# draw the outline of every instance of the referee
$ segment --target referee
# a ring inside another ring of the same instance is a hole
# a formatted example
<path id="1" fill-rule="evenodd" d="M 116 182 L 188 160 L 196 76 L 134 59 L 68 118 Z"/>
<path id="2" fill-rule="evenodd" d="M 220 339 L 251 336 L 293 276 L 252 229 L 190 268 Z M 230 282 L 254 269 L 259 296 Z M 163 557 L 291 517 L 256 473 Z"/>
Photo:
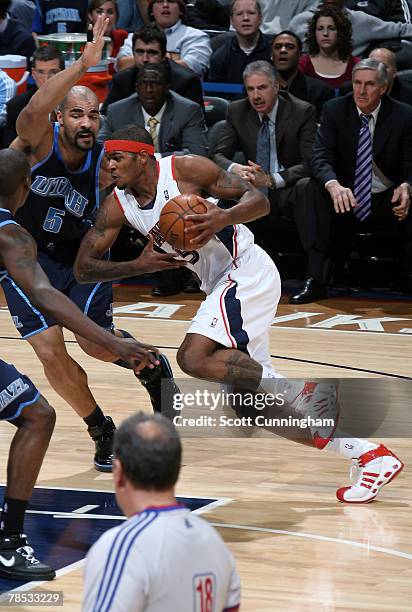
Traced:
<path id="1" fill-rule="evenodd" d="M 83 612 L 195 612 L 203 610 L 218 612 L 237 612 L 240 605 L 240 580 L 236 570 L 234 560 L 220 536 L 211 525 L 176 501 L 174 490 L 181 466 L 182 448 L 179 436 L 172 422 L 160 414 L 148 415 L 141 412 L 126 419 L 115 433 L 113 473 L 117 502 L 127 518 L 125 523 L 104 533 L 89 551 L 86 561 Z"/>

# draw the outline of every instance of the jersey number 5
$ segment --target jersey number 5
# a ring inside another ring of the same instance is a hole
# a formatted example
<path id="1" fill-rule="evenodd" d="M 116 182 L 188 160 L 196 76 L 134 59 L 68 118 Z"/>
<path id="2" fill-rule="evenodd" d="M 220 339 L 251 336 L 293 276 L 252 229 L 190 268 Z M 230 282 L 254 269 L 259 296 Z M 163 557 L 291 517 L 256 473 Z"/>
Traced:
<path id="1" fill-rule="evenodd" d="M 215 608 L 215 576 L 212 574 L 195 575 L 193 580 L 194 590 L 194 595 L 195 603 L 194 612 L 214 612 Z"/>
<path id="2" fill-rule="evenodd" d="M 50 207 L 45 218 L 43 225 L 43 229 L 49 232 L 56 233 L 60 231 L 63 222 L 63 218 L 65 215 L 65 211 L 52 207 Z"/>

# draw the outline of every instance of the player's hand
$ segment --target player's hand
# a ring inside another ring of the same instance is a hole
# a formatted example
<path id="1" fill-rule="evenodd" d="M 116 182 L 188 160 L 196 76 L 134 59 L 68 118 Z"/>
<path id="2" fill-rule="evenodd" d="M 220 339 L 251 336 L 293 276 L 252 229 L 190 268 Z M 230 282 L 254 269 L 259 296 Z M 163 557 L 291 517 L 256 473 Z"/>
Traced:
<path id="1" fill-rule="evenodd" d="M 136 273 L 140 274 L 178 268 L 186 266 L 186 262 L 182 260 L 178 260 L 174 258 L 175 253 L 168 253 L 158 252 L 153 249 L 154 244 L 152 236 L 148 235 L 148 243 L 139 257 L 135 260 L 137 269 Z"/>
<path id="2" fill-rule="evenodd" d="M 340 185 L 338 181 L 332 181 L 326 188 L 330 195 L 332 199 L 334 207 L 336 213 L 343 213 L 351 211 L 351 209 L 357 207 L 357 202 L 351 190 Z"/>
<path id="3" fill-rule="evenodd" d="M 228 217 L 228 212 L 222 209 L 202 198 L 198 196 L 199 201 L 203 202 L 207 208 L 207 212 L 191 215 L 185 215 L 184 220 L 194 222 L 191 227 L 185 228 L 184 232 L 189 235 L 191 247 L 195 250 L 204 246 L 218 232 L 231 223 Z M 198 235 L 191 237 L 191 235 L 199 233 Z"/>
<path id="4" fill-rule="evenodd" d="M 138 376 L 141 369 L 145 367 L 152 369 L 160 363 L 158 358 L 159 350 L 154 346 L 142 343 L 130 338 L 121 338 L 111 334 L 111 345 L 110 350 L 114 353 L 121 359 L 127 361 L 131 366 L 135 374 Z"/>
<path id="5" fill-rule="evenodd" d="M 87 69 L 96 65 L 101 60 L 102 52 L 105 43 L 104 38 L 104 33 L 109 22 L 109 19 L 104 17 L 103 15 L 99 15 L 93 28 L 93 42 L 86 43 L 81 59 L 83 66 Z"/>
<path id="6" fill-rule="evenodd" d="M 410 204 L 410 187 L 408 183 L 403 183 L 395 189 L 391 201 L 394 204 L 398 204 L 395 206 L 393 206 L 393 213 L 397 216 L 400 221 L 404 219 L 408 216 L 409 212 Z"/>

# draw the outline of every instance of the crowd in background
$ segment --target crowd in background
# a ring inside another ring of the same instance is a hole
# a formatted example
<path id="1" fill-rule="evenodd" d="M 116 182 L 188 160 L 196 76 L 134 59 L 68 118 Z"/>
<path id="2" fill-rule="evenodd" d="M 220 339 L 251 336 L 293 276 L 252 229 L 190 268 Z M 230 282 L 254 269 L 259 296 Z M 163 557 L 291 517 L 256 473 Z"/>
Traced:
<path id="1" fill-rule="evenodd" d="M 373 247 L 396 261 L 390 286 L 409 295 L 412 291 L 412 234 L 409 211 L 409 186 L 412 182 L 411 149 L 412 108 L 412 3 L 408 0 L 323 0 L 190 0 L 41 0 L 0 0 L 0 57 L 9 54 L 26 56 L 30 72 L 28 91 L 17 93 L 16 83 L 4 70 L 0 70 L 0 127 L 3 147 L 8 147 L 16 136 L 16 118 L 40 86 L 64 67 L 64 51 L 38 40 L 48 34 L 84 33 L 101 13 L 108 17 L 106 56 L 111 58 L 111 79 L 101 105 L 101 127 L 98 140 L 102 142 L 115 130 L 133 123 L 149 130 L 158 156 L 189 153 L 211 157 L 218 165 L 265 189 L 271 204 L 271 215 L 252 225 L 256 240 L 277 260 L 294 239 L 306 265 L 304 284 L 290 301 L 299 305 L 328 297 L 328 282 L 352 285 L 350 257 L 363 249 L 362 235 L 374 240 Z M 192 277 L 182 270 L 162 274 L 153 295 L 162 296 L 199 290 Z M 366 143 L 368 176 L 361 186 L 369 192 L 366 201 L 358 183 L 360 175 L 359 140 L 365 124 L 371 141 Z M 351 196 L 367 214 L 360 216 Z M 271 152 L 265 159 L 264 148 L 266 140 Z"/>

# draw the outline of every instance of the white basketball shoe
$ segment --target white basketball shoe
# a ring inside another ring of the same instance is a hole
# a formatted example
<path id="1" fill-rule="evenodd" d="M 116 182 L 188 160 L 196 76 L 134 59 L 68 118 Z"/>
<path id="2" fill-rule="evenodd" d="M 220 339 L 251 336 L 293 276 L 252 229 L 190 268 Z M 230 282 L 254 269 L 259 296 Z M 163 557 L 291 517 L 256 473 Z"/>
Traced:
<path id="1" fill-rule="evenodd" d="M 383 487 L 390 482 L 402 471 L 404 464 L 391 451 L 381 444 L 378 448 L 369 451 L 365 453 L 358 458 L 353 460 L 353 464 L 351 470 L 351 475 L 354 485 L 350 486 L 339 488 L 336 493 L 338 500 L 345 503 L 369 503 L 375 498 Z"/>

